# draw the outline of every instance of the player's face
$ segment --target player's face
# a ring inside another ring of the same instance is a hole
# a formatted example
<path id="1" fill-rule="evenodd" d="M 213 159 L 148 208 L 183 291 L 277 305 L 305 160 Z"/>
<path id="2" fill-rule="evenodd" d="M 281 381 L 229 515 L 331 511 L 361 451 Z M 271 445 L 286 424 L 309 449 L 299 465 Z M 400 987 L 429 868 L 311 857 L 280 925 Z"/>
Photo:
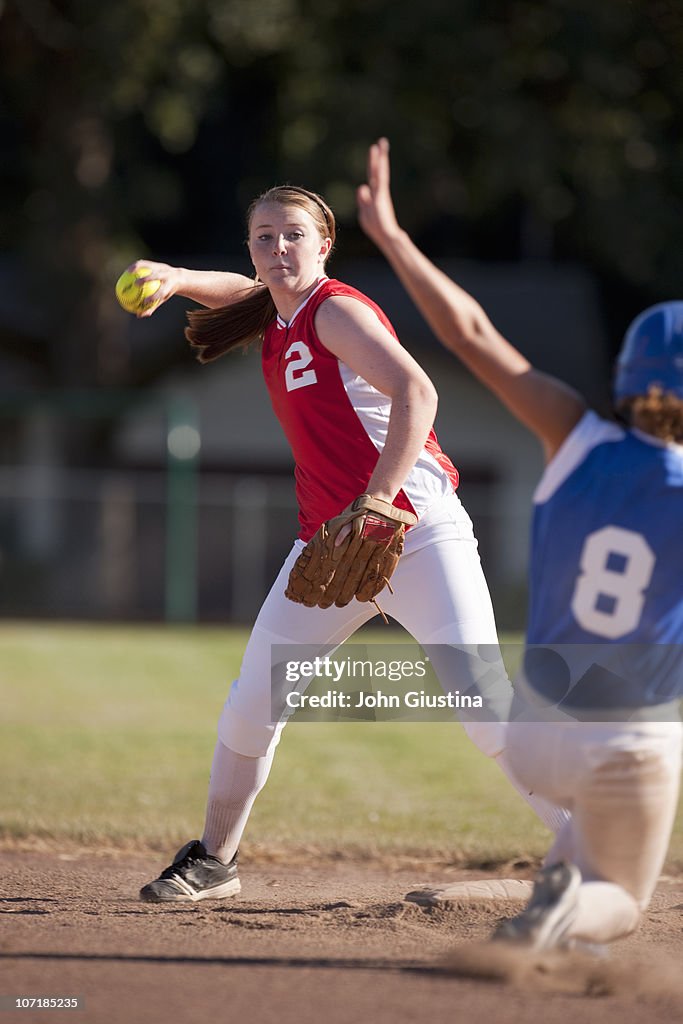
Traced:
<path id="1" fill-rule="evenodd" d="M 270 290 L 300 292 L 314 284 L 324 272 L 324 263 L 331 246 L 330 238 L 322 238 L 314 220 L 307 211 L 298 206 L 275 203 L 261 203 L 254 209 L 249 228 L 249 249 L 251 258 L 259 278 Z"/>

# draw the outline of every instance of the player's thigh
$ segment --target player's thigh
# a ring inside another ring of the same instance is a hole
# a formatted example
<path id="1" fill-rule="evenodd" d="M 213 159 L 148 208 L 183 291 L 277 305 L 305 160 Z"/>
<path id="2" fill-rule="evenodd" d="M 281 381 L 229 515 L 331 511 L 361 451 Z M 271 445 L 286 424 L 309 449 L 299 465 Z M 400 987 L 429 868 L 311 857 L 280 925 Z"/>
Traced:
<path id="1" fill-rule="evenodd" d="M 422 646 L 444 691 L 458 696 L 458 717 L 471 740 L 487 755 L 494 756 L 503 750 L 512 697 L 512 689 L 499 651 L 494 615 L 476 544 L 470 530 L 464 534 L 457 522 L 449 534 L 440 523 L 440 536 L 430 544 L 404 556 L 395 574 L 394 597 L 386 605 L 386 610 L 402 624 Z M 464 700 L 472 701 L 465 708 Z"/>
<path id="2" fill-rule="evenodd" d="M 497 638 L 494 614 L 488 589 L 479 558 L 477 544 L 474 538 L 455 536 L 438 540 L 402 557 L 392 581 L 394 595 L 386 598 L 382 593 L 380 600 L 386 612 L 392 615 L 421 643 L 497 644 Z"/>
<path id="3" fill-rule="evenodd" d="M 260 661 L 259 654 L 263 653 L 264 643 L 313 643 L 322 645 L 341 643 L 366 621 L 376 615 L 377 611 L 374 605 L 353 600 L 345 607 L 339 608 L 335 606 L 325 609 L 294 603 L 284 596 L 291 569 L 304 546 L 301 542 L 297 542 L 286 559 L 257 616 L 245 654 L 243 665 L 250 665 L 253 658 Z"/>

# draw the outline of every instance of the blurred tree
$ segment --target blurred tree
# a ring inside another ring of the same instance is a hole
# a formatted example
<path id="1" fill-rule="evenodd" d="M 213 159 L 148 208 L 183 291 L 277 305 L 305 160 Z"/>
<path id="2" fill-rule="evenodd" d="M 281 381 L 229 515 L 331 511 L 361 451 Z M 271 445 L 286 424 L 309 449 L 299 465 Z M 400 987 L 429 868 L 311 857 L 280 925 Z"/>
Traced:
<path id="1" fill-rule="evenodd" d="M 73 0 L 0 0 L 0 119 L 5 144 L 0 196 L 5 251 L 23 254 L 33 301 L 50 313 L 46 376 L 54 385 L 134 384 L 160 372 L 171 351 L 146 364 L 131 359 L 110 290 L 117 274 L 133 255 L 234 251 L 241 241 L 241 211 L 255 192 L 277 181 L 294 180 L 324 191 L 341 216 L 345 256 L 369 250 L 354 225 L 354 184 L 362 179 L 367 143 L 380 134 L 390 135 L 395 151 L 395 191 L 402 218 L 434 254 L 585 259 L 634 303 L 679 294 L 683 265 L 682 23 L 680 0 L 509 0 L 260 0 L 120 0 L 111 6 Z"/>
<path id="2" fill-rule="evenodd" d="M 312 167 L 338 208 L 350 218 L 353 212 L 352 183 L 361 177 L 366 141 L 380 133 L 390 135 L 395 152 L 394 187 L 405 223 L 443 254 L 584 259 L 604 274 L 656 297 L 679 295 L 683 268 L 683 115 L 683 7 L 678 0 L 601 0 L 514 0 L 510 3 L 424 0 L 419 4 L 390 0 L 301 1 L 306 14 L 279 100 L 282 156 L 291 177 L 311 176 Z"/>
<path id="3" fill-rule="evenodd" d="M 3 177 L 3 215 L 8 224 L 5 246 L 23 254 L 34 300 L 50 311 L 49 380 L 57 386 L 130 383 L 131 371 L 120 314 L 112 302 L 112 282 L 131 256 L 145 250 L 139 226 L 174 217 L 183 200 L 183 179 L 173 160 L 191 149 L 211 98 L 226 85 L 225 64 L 207 39 L 208 5 L 187 0 L 131 0 L 110 5 L 92 5 L 86 0 L 15 0 L 5 6 L 0 23 L 0 65 L 2 69 L 2 125 L 10 142 Z"/>

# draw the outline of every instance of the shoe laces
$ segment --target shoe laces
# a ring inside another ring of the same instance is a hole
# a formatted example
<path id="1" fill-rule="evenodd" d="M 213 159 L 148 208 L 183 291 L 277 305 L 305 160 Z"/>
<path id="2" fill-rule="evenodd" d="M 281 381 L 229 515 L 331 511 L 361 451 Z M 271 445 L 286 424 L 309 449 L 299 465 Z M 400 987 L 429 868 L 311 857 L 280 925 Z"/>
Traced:
<path id="1" fill-rule="evenodd" d="M 199 841 L 194 841 L 188 848 L 186 852 L 181 859 L 175 861 L 161 873 L 160 878 L 170 878 L 187 868 L 206 859 L 206 854 L 201 852 L 204 848 Z"/>

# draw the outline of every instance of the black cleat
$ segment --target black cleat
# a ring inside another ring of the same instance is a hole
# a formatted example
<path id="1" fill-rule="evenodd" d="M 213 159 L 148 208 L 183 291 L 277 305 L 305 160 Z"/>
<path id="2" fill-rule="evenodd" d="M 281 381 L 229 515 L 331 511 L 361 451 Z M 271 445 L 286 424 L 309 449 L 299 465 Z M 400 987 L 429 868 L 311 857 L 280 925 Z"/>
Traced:
<path id="1" fill-rule="evenodd" d="M 140 898 L 147 902 L 176 902 L 223 898 L 240 893 L 241 886 L 237 873 L 237 852 L 227 866 L 208 854 L 201 842 L 193 839 L 178 851 L 172 864 L 162 872 L 158 878 L 140 889 Z"/>
<path id="2" fill-rule="evenodd" d="M 578 908 L 578 890 L 582 880 L 580 872 L 574 865 L 561 862 L 540 870 L 535 879 L 533 892 L 528 905 L 519 915 L 499 925 L 492 937 L 494 941 L 503 941 L 529 947 L 537 952 L 557 948 L 568 948 L 570 941 L 566 935 L 575 918 Z"/>

